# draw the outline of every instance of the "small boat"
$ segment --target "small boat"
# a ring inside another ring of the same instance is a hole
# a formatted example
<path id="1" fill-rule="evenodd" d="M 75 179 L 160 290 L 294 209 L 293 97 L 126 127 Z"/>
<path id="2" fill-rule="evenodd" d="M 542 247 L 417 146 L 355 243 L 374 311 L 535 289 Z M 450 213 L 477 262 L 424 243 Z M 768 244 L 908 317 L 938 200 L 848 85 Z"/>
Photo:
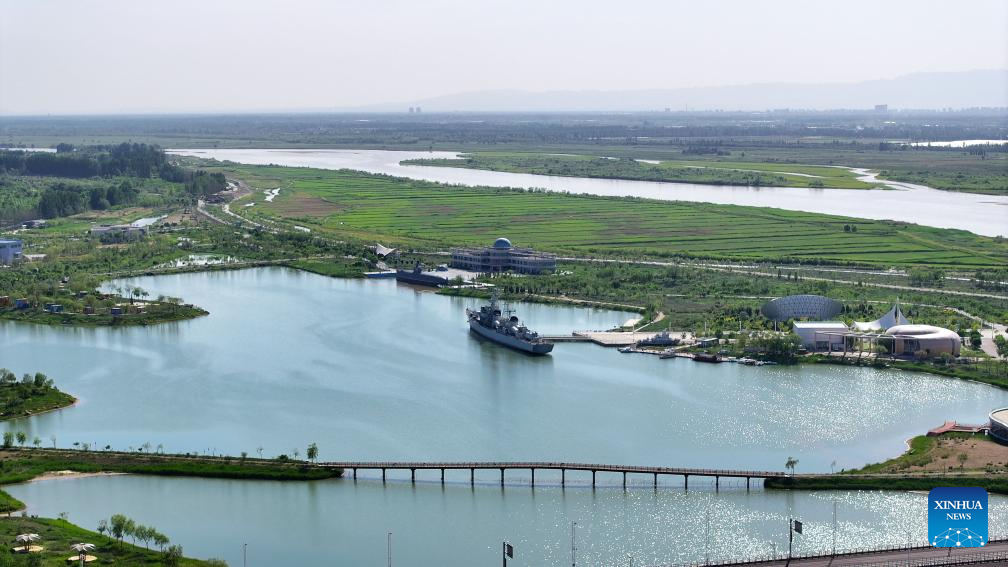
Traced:
<path id="1" fill-rule="evenodd" d="M 716 354 L 698 353 L 694 355 L 693 359 L 698 362 L 717 363 L 723 362 L 720 356 Z"/>

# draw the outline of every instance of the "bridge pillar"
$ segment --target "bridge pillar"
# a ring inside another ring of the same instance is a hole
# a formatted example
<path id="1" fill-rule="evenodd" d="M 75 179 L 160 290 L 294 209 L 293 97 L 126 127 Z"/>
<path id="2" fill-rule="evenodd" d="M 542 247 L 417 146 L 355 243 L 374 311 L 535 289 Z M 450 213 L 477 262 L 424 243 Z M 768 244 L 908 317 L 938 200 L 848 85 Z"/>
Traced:
<path id="1" fill-rule="evenodd" d="M 654 474 L 653 472 L 653 477 L 654 487 L 657 488 L 657 472 L 655 472 Z"/>
<path id="2" fill-rule="evenodd" d="M 531 468 L 531 486 L 534 487 L 535 483 L 535 468 Z"/>
<path id="3" fill-rule="evenodd" d="M 684 489 L 688 491 L 688 479 L 689 475 L 684 475 Z"/>
<path id="4" fill-rule="evenodd" d="M 411 482 L 414 483 L 415 483 L 415 468 L 411 468 Z"/>
<path id="5" fill-rule="evenodd" d="M 442 468 L 440 469 L 441 475 L 441 483 L 444 484 L 444 468 Z"/>
<path id="6" fill-rule="evenodd" d="M 357 478 L 357 468 L 354 468 L 352 469 L 353 473 L 353 479 L 356 480 Z"/>
<path id="7" fill-rule="evenodd" d="M 720 491 L 719 490 L 719 476 L 715 476 L 716 482 L 716 492 Z"/>
<path id="8" fill-rule="evenodd" d="M 750 477 L 746 477 L 746 483 L 747 493 L 750 489 Z"/>
<path id="9" fill-rule="evenodd" d="M 470 470 L 470 482 L 471 486 L 474 485 L 474 470 L 472 467 Z"/>
<path id="10" fill-rule="evenodd" d="M 561 484 L 563 488 L 565 485 L 565 469 L 563 468 L 561 468 L 562 477 L 561 478 Z"/>
<path id="11" fill-rule="evenodd" d="M 623 481 L 622 483 L 624 491 L 626 488 L 626 475 L 627 475 L 626 471 L 623 471 Z"/>
<path id="12" fill-rule="evenodd" d="M 594 470 L 592 470 L 592 487 L 594 488 L 596 484 L 596 471 Z"/>
<path id="13" fill-rule="evenodd" d="M 382 468 L 382 480 L 384 484 L 386 480 L 386 469 L 384 468 Z"/>
<path id="14" fill-rule="evenodd" d="M 500 483 L 503 488 L 504 485 L 504 473 L 505 469 L 501 467 L 500 472 Z"/>

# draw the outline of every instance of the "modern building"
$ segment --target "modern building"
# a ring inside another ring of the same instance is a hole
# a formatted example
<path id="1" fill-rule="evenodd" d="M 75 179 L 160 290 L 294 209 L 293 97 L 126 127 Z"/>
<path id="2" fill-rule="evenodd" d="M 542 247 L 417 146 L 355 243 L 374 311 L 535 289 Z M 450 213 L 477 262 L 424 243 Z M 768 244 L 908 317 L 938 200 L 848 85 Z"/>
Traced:
<path id="1" fill-rule="evenodd" d="M 148 229 L 143 226 L 137 226 L 130 224 L 120 224 L 118 225 L 109 225 L 93 226 L 90 230 L 90 234 L 102 238 L 111 238 L 124 239 L 137 238 L 145 235 Z"/>
<path id="2" fill-rule="evenodd" d="M 767 319 L 778 321 L 801 319 L 827 320 L 840 314 L 843 310 L 843 305 L 837 301 L 820 295 L 793 295 L 774 299 L 763 305 L 761 311 Z"/>
<path id="3" fill-rule="evenodd" d="M 907 324 L 893 326 L 886 330 L 885 335 L 892 338 L 892 355 L 916 355 L 921 354 L 925 357 L 930 357 L 942 354 L 948 354 L 954 356 L 959 356 L 962 342 L 960 336 L 952 330 L 929 325 Z"/>
<path id="4" fill-rule="evenodd" d="M 892 327 L 899 325 L 909 325 L 910 321 L 904 316 L 898 303 L 896 303 L 891 310 L 877 320 L 869 322 L 854 322 L 851 329 L 859 332 L 880 331 L 884 331 Z"/>
<path id="5" fill-rule="evenodd" d="M 23 244 L 21 240 L 0 240 L 0 264 L 5 265 L 9 265 L 22 258 L 22 250 Z"/>
<path id="6" fill-rule="evenodd" d="M 990 420 L 990 435 L 997 441 L 1001 443 L 1008 444 L 1008 408 L 1003 408 L 992 411 L 989 416 Z"/>
<path id="7" fill-rule="evenodd" d="M 843 349 L 845 337 L 849 331 L 847 326 L 843 322 L 831 321 L 813 321 L 809 322 L 795 322 L 793 326 L 794 332 L 800 339 L 802 344 L 806 349 L 814 351 L 826 350 L 830 351 Z"/>
<path id="8" fill-rule="evenodd" d="M 528 274 L 536 274 L 556 270 L 556 258 L 554 254 L 540 253 L 528 248 L 518 248 L 513 246 L 507 238 L 498 238 L 491 247 L 475 248 L 457 248 L 452 250 L 452 256 L 451 267 L 481 273 L 493 273 L 507 271 Z"/>

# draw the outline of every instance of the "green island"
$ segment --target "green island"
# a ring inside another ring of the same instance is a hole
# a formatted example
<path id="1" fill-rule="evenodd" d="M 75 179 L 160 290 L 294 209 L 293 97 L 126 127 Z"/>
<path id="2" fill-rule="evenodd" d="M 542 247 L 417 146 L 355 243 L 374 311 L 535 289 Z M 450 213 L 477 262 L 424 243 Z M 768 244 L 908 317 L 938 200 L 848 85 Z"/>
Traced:
<path id="1" fill-rule="evenodd" d="M 56 388 L 52 380 L 39 371 L 33 375 L 26 373 L 19 381 L 15 374 L 6 368 L 0 368 L 0 421 L 21 417 L 29 416 L 70 406 L 77 401 L 74 397 Z M 14 435 L 8 431 L 7 435 Z M 22 444 L 28 439 L 25 437 Z"/>
<path id="2" fill-rule="evenodd" d="M 978 486 L 995 493 L 1008 494 L 1008 447 L 999 444 L 986 435 L 966 433 L 945 433 L 938 436 L 916 436 L 908 441 L 908 449 L 904 454 L 881 463 L 867 465 L 859 469 L 828 475 L 799 475 L 767 479 L 765 486 L 769 488 L 805 490 L 926 490 L 941 486 Z"/>
<path id="3" fill-rule="evenodd" d="M 580 155 L 502 152 L 477 152 L 463 154 L 461 159 L 421 159 L 405 160 L 404 164 L 477 169 L 546 175 L 707 184 L 816 188 L 864 189 L 881 188 L 882 184 L 857 180 L 860 175 L 845 168 L 824 166 L 743 161 L 674 159 L 664 160 L 643 160 L 626 157 L 604 157 Z"/>

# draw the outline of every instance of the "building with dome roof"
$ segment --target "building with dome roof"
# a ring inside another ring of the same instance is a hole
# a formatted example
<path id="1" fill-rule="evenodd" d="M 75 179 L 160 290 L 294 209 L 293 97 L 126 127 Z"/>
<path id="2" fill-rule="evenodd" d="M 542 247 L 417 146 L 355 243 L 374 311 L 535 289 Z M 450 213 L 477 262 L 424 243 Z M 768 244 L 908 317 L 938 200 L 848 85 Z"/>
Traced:
<path id="1" fill-rule="evenodd" d="M 536 274 L 553 271 L 556 267 L 556 256 L 552 254 L 537 252 L 529 248 L 514 247 L 508 238 L 501 237 L 496 239 L 492 246 L 479 248 L 458 248 L 452 249 L 451 267 L 466 270 L 484 273 L 494 273 L 508 271 L 527 274 Z"/>

